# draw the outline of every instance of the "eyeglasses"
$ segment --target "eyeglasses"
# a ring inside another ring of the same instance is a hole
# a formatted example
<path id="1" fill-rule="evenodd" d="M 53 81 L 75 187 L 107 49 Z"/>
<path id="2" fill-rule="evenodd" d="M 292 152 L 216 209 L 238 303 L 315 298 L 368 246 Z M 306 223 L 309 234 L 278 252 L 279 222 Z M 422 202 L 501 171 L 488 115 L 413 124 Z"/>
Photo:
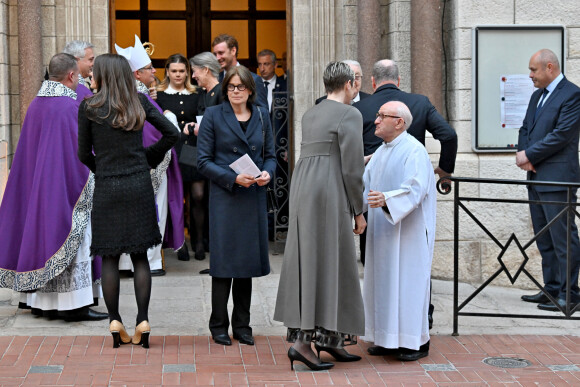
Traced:
<path id="1" fill-rule="evenodd" d="M 380 118 L 380 121 L 382 121 L 387 117 L 389 117 L 397 119 L 402 119 L 402 117 L 398 116 L 391 115 L 387 114 L 383 114 L 379 112 L 376 113 L 376 118 Z M 404 123 L 404 120 L 403 121 Z"/>
<path id="2" fill-rule="evenodd" d="M 227 86 L 227 90 L 231 92 L 232 92 L 237 88 L 238 91 L 243 91 L 246 89 L 246 85 L 242 84 L 235 85 L 233 84 L 228 84 Z"/>
<path id="3" fill-rule="evenodd" d="M 143 70 L 141 71 L 149 70 L 153 70 L 153 66 L 147 66 L 149 67 L 144 67 L 139 70 Z"/>

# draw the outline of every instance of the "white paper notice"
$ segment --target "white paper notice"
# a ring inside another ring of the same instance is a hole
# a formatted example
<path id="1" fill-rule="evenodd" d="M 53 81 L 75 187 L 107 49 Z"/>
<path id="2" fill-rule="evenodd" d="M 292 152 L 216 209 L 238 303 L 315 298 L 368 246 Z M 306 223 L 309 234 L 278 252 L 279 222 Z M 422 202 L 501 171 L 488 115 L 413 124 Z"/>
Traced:
<path id="1" fill-rule="evenodd" d="M 234 162 L 228 166 L 237 173 L 240 174 L 246 174 L 250 175 L 254 177 L 258 177 L 261 175 L 261 171 L 259 169 L 253 161 L 248 154 L 244 154 L 244 155 Z"/>
<path id="2" fill-rule="evenodd" d="M 197 115 L 196 118 L 197 124 L 200 125 L 201 125 L 202 120 L 203 116 L 204 115 Z"/>
<path id="3" fill-rule="evenodd" d="M 519 129 L 522 125 L 527 109 L 530 98 L 535 89 L 532 81 L 527 74 L 500 75 L 500 91 L 501 103 L 500 120 L 502 128 L 513 129 Z"/>

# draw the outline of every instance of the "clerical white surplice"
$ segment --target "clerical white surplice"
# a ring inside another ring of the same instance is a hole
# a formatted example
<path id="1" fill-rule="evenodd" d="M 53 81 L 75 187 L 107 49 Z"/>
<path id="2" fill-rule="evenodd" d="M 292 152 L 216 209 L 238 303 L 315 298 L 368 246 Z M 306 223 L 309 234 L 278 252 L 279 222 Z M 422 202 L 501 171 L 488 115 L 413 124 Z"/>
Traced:
<path id="1" fill-rule="evenodd" d="M 405 131 L 391 142 L 383 144 L 375 153 L 365 170 L 364 176 L 365 194 L 365 211 L 368 207 L 368 219 L 364 276 L 365 335 L 362 339 L 386 348 L 397 348 L 402 347 L 417 350 L 429 340 L 428 314 L 430 286 L 430 275 L 435 236 L 436 206 L 436 189 L 434 173 L 428 154 L 423 145 Z M 369 208 L 367 200 L 370 189 L 385 194 L 388 212 L 381 208 Z"/>

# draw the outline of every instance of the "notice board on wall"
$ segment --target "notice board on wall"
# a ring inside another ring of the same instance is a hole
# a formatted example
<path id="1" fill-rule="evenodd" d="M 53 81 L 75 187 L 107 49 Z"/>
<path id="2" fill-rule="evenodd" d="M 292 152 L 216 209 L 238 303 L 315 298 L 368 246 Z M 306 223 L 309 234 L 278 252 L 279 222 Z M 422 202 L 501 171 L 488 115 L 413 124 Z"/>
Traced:
<path id="1" fill-rule="evenodd" d="M 531 56 L 540 49 L 547 48 L 553 51 L 558 57 L 561 69 L 564 74 L 565 42 L 565 30 L 563 26 L 523 26 L 478 26 L 473 29 L 473 65 L 472 147 L 475 152 L 514 152 L 517 148 L 518 133 L 529 98 L 534 89 L 532 81 L 526 76 L 530 73 L 528 67 Z"/>

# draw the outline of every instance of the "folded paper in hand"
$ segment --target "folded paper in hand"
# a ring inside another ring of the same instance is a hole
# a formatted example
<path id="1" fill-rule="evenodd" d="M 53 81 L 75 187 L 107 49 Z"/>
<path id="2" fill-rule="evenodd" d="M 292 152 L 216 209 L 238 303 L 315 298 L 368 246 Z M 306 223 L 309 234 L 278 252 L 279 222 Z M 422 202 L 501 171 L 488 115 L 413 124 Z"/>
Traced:
<path id="1" fill-rule="evenodd" d="M 244 155 L 234 162 L 228 166 L 238 174 L 246 174 L 250 175 L 254 177 L 258 177 L 261 175 L 261 171 L 259 169 L 253 161 L 248 154 L 244 154 Z"/>

